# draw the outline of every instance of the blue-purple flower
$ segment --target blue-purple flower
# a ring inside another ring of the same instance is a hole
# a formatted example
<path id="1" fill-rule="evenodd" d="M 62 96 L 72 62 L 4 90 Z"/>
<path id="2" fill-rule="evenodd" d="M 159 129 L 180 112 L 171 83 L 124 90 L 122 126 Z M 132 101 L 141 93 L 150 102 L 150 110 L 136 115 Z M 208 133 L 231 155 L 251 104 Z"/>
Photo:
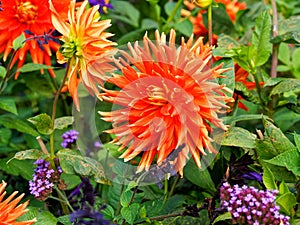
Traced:
<path id="1" fill-rule="evenodd" d="M 71 148 L 73 143 L 74 144 L 75 144 L 77 139 L 78 139 L 79 132 L 75 130 L 70 130 L 66 132 L 61 136 L 63 138 L 63 142 L 61 144 L 62 147 L 67 148 Z"/>
<path id="2" fill-rule="evenodd" d="M 57 170 L 55 170 L 51 167 L 50 162 L 48 162 L 43 159 L 39 159 L 34 162 L 37 166 L 38 167 L 34 170 L 33 179 L 29 181 L 29 189 L 31 194 L 36 198 L 42 201 L 46 200 L 51 193 L 55 183 L 59 181 L 60 174 L 63 172 L 59 166 Z"/>
<path id="3" fill-rule="evenodd" d="M 108 8 L 112 9 L 113 7 L 110 3 L 109 5 L 109 0 L 89 0 L 90 5 L 92 6 L 99 5 L 99 10 L 100 14 L 102 14 L 106 12 L 107 8 Z"/>
<path id="4" fill-rule="evenodd" d="M 235 224 L 263 225 L 289 225 L 289 220 L 290 218 L 279 213 L 280 208 L 276 203 L 275 199 L 278 192 L 277 190 L 259 190 L 254 187 L 244 185 L 241 187 L 237 185 L 232 186 L 226 182 L 221 186 L 220 192 L 221 204 L 222 208 L 230 212 L 232 216 L 232 222 Z"/>

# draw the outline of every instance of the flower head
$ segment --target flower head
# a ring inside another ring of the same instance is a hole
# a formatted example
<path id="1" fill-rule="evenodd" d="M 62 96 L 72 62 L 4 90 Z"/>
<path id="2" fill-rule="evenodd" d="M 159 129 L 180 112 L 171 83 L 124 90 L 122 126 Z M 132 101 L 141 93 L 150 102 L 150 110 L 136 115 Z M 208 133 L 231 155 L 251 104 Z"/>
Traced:
<path id="1" fill-rule="evenodd" d="M 50 58 L 52 54 L 52 50 L 56 52 L 60 46 L 50 34 L 50 38 L 46 41 L 43 41 L 35 36 L 41 36 L 46 34 L 55 29 L 54 28 L 51 22 L 49 6 L 48 0 L 1 0 L 0 21 L 0 53 L 4 53 L 3 58 L 5 62 L 10 52 L 12 51 L 12 44 L 15 39 L 23 33 L 24 33 L 27 39 L 22 48 L 18 49 L 13 58 L 11 66 L 13 66 L 18 60 L 18 69 L 25 63 L 27 53 L 30 53 L 33 63 L 51 65 L 51 61 Z M 63 0 L 56 6 L 62 14 L 64 9 L 59 6 L 65 6 L 69 4 L 69 0 Z M 54 73 L 50 68 L 49 73 L 54 77 Z M 15 77 L 19 77 L 19 72 L 17 72 Z M 56 0 L 55 4 L 59 2 Z"/>
<path id="2" fill-rule="evenodd" d="M 228 183 L 223 183 L 223 184 L 220 190 L 221 203 L 222 207 L 229 211 L 232 215 L 234 225 L 235 224 L 247 224 L 252 225 L 258 224 L 265 225 L 269 224 L 278 225 L 280 224 L 285 225 L 289 225 L 289 217 L 280 214 L 279 211 L 280 207 L 276 205 L 275 199 L 278 191 L 272 190 L 259 190 L 253 187 L 248 187 L 244 184 L 241 188 L 237 185 L 232 186 Z"/>
<path id="3" fill-rule="evenodd" d="M 26 209 L 27 205 L 28 207 L 29 201 L 26 201 L 26 202 L 22 204 L 17 205 L 21 200 L 25 194 L 21 194 L 19 197 L 15 198 L 15 197 L 18 193 L 17 191 L 13 192 L 9 197 L 4 200 L 6 193 L 5 189 L 7 184 L 7 183 L 3 181 L 0 185 L 0 224 L 7 225 L 30 225 L 35 223 L 37 219 L 33 219 L 29 221 L 24 221 L 20 222 L 19 220 L 18 222 L 15 220 L 24 214 L 29 210 Z"/>
<path id="4" fill-rule="evenodd" d="M 217 114 L 225 106 L 224 102 L 232 100 L 231 98 L 227 98 L 223 92 L 226 88 L 214 82 L 214 79 L 224 72 L 220 67 L 210 68 L 209 63 L 211 56 L 211 47 L 204 45 L 201 38 L 194 43 L 192 37 L 186 42 L 182 39 L 182 44 L 177 48 L 175 41 L 176 35 L 173 29 L 170 35 L 169 43 L 167 43 L 165 34 L 156 33 L 156 43 L 153 43 L 145 34 L 142 47 L 137 41 L 134 45 L 128 44 L 129 53 L 121 51 L 122 56 L 119 61 L 115 62 L 122 74 L 115 74 L 107 81 L 119 87 L 121 90 L 104 90 L 100 97 L 107 101 L 112 102 L 118 108 L 110 112 L 99 112 L 105 120 L 113 123 L 113 129 L 106 132 L 117 134 L 115 141 L 121 145 L 120 151 L 127 148 L 120 157 L 128 161 L 140 154 L 142 157 L 138 168 L 138 172 L 149 169 L 152 162 L 156 156 L 158 165 L 164 162 L 168 155 L 184 143 L 186 146 L 179 152 L 174 162 L 174 168 L 181 173 L 190 153 L 197 164 L 201 168 L 200 155 L 206 155 L 205 149 L 209 152 L 216 152 L 209 135 L 212 130 L 211 125 L 225 130 L 226 128 Z"/>
<path id="5" fill-rule="evenodd" d="M 72 144 L 76 143 L 76 141 L 78 138 L 79 132 L 75 130 L 70 130 L 66 132 L 61 136 L 63 138 L 63 142 L 61 144 L 62 147 L 67 148 L 71 148 Z"/>
<path id="6" fill-rule="evenodd" d="M 52 21 L 54 26 L 62 35 L 61 39 L 63 44 L 57 53 L 58 63 L 64 63 L 68 62 L 69 66 L 68 73 L 68 88 L 76 106 L 79 110 L 79 103 L 77 90 L 79 82 L 82 81 L 85 86 L 92 94 L 94 92 L 99 93 L 96 84 L 101 83 L 105 80 L 104 71 L 109 71 L 113 68 L 108 63 L 108 56 L 116 43 L 112 42 L 107 39 L 113 35 L 104 31 L 111 26 L 110 20 L 99 20 L 99 12 L 98 14 L 99 5 L 86 9 L 88 1 L 84 1 L 78 9 L 76 9 L 76 2 L 72 0 L 69 7 L 68 21 L 61 17 L 54 4 L 50 1 L 50 8 L 52 15 Z"/>
<path id="7" fill-rule="evenodd" d="M 59 166 L 57 170 L 52 169 L 50 163 L 44 160 L 45 159 L 40 159 L 36 161 L 35 162 L 35 163 L 38 167 L 34 170 L 33 179 L 29 181 L 29 189 L 31 194 L 36 198 L 42 201 L 44 201 L 51 194 L 55 183 L 59 181 L 60 174 L 63 172 Z"/>

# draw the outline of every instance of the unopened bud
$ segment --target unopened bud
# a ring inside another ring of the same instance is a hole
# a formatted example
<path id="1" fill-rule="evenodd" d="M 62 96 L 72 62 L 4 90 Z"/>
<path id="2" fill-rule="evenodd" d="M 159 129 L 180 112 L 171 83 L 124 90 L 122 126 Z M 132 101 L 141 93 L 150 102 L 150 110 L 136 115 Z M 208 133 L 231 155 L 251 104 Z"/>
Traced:
<path id="1" fill-rule="evenodd" d="M 212 4 L 212 0 L 193 0 L 193 3 L 199 7 L 202 8 L 206 8 Z"/>

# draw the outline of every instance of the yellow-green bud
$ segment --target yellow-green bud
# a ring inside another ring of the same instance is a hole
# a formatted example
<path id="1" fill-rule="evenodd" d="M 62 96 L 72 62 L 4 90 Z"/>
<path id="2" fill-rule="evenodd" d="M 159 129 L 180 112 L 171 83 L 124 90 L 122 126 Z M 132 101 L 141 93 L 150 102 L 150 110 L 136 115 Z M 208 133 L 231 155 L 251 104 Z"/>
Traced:
<path id="1" fill-rule="evenodd" d="M 199 7 L 204 8 L 205 8 L 211 5 L 212 4 L 212 0 L 193 0 L 193 3 Z"/>

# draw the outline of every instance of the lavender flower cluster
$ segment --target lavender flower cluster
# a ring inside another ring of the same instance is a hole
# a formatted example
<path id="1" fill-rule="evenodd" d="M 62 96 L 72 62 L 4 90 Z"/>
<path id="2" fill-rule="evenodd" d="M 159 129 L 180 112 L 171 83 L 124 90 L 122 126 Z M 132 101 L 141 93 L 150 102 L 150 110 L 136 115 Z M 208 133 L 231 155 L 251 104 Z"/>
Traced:
<path id="1" fill-rule="evenodd" d="M 265 190 L 259 190 L 254 187 L 249 187 L 245 185 L 241 187 L 237 186 L 239 185 L 230 186 L 230 184 L 226 182 L 222 186 L 220 190 L 221 206 L 232 214 L 233 222 L 234 224 L 265 225 L 270 225 L 268 224 L 277 225 L 289 225 L 289 220 L 290 218 L 279 213 L 280 207 L 276 205 L 275 199 L 278 192 L 277 190 Z"/>
<path id="2" fill-rule="evenodd" d="M 71 148 L 73 143 L 74 144 L 75 144 L 77 139 L 78 139 L 79 132 L 75 130 L 70 130 L 66 132 L 61 136 L 63 138 L 63 142 L 61 144 L 62 147 L 67 148 Z"/>
<path id="3" fill-rule="evenodd" d="M 31 194 L 36 198 L 42 201 L 46 200 L 48 196 L 52 193 L 52 189 L 54 185 L 55 182 L 58 182 L 60 175 L 63 172 L 59 166 L 57 170 L 52 169 L 50 163 L 44 160 L 45 159 L 40 159 L 34 162 L 37 166 L 38 167 L 34 170 L 33 179 L 29 181 L 29 189 Z"/>

